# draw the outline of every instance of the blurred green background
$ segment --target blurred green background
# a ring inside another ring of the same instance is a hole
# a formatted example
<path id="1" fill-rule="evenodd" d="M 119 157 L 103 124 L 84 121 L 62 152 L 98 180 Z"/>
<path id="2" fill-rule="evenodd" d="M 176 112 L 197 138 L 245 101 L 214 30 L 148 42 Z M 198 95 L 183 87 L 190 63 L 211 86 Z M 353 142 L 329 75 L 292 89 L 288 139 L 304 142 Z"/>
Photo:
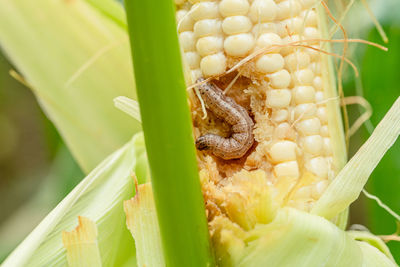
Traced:
<path id="1" fill-rule="evenodd" d="M 41 220 L 84 176 L 50 121 L 46 117 L 30 90 L 11 77 L 8 72 L 14 68 L 0 51 L 0 248 L 0 263 L 10 252 Z M 356 63 L 360 72 L 360 78 L 354 78 L 351 70 L 347 69 L 350 74 L 344 76 L 344 87 L 346 96 L 363 95 L 373 107 L 373 116 L 350 140 L 349 156 L 353 155 L 367 138 L 400 93 L 400 20 L 398 15 L 400 8 L 400 0 L 383 1 L 373 1 L 373 6 L 390 40 L 387 46 L 390 52 L 385 52 L 363 45 L 351 45 L 352 60 Z M 375 170 L 367 185 L 367 190 L 378 197 L 395 211 L 400 214 L 400 141 L 397 141 Z M 375 234 L 388 235 L 396 232 L 396 222 L 389 214 L 378 206 L 374 201 L 361 196 L 359 200 L 351 206 L 350 224 L 363 224 Z M 366 22 L 368 17 L 364 9 L 358 7 L 359 12 L 352 15 L 347 22 L 350 37 L 360 38 L 379 43 L 383 43 L 376 29 L 370 22 Z M 351 123 L 360 115 L 363 109 L 357 106 L 348 106 Z M 389 245 L 396 260 L 400 263 L 400 243 L 391 241 Z"/>

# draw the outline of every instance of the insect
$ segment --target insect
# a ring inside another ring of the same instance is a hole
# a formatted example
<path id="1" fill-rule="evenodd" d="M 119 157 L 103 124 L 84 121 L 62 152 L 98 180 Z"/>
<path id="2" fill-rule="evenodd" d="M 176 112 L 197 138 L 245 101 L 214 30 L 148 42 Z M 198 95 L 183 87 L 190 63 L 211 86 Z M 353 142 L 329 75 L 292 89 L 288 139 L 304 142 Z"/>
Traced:
<path id="1" fill-rule="evenodd" d="M 199 150 L 210 150 L 215 155 L 223 159 L 236 159 L 242 157 L 250 148 L 254 142 L 254 137 L 252 131 L 254 124 L 248 113 L 243 107 L 239 105 L 231 98 L 223 94 L 222 90 L 215 85 L 207 82 L 196 86 L 209 111 L 232 126 L 232 135 L 227 138 L 214 134 L 206 134 L 196 139 L 196 148 Z M 199 83 L 205 80 L 201 77 L 197 82 Z"/>

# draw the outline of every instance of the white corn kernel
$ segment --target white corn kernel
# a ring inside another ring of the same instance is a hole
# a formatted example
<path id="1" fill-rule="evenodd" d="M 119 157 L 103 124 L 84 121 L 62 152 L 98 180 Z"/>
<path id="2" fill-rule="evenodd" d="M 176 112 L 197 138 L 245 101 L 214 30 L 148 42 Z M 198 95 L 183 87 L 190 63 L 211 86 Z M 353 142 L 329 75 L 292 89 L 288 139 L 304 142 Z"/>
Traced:
<path id="1" fill-rule="evenodd" d="M 234 56 L 244 56 L 248 54 L 250 50 L 254 47 L 254 43 L 255 43 L 253 35 L 248 33 L 246 33 L 242 34 L 232 35 L 225 38 L 224 45 L 225 52 L 229 55 Z"/>
<path id="2" fill-rule="evenodd" d="M 324 94 L 324 92 L 322 91 L 317 91 L 315 96 L 315 100 L 318 105 L 322 104 L 325 99 Z"/>
<path id="3" fill-rule="evenodd" d="M 222 33 L 221 26 L 221 21 L 217 19 L 204 19 L 206 20 L 201 20 L 195 23 L 194 26 L 194 33 L 196 37 L 203 37 L 213 35 L 218 35 Z"/>
<path id="4" fill-rule="evenodd" d="M 321 122 L 321 124 L 327 124 L 327 112 L 326 107 L 322 106 L 324 107 L 319 107 L 317 111 L 317 115 Z"/>
<path id="5" fill-rule="evenodd" d="M 281 70 L 276 72 L 268 75 L 268 79 L 269 77 L 271 87 L 272 87 L 276 89 L 287 88 L 289 85 L 291 81 L 291 77 L 288 71 L 284 69 Z"/>
<path id="6" fill-rule="evenodd" d="M 299 85 L 312 85 L 314 77 L 314 73 L 310 69 L 306 68 L 306 69 L 299 70 L 294 72 L 293 80 L 294 84 Z"/>
<path id="7" fill-rule="evenodd" d="M 314 155 L 320 155 L 322 154 L 323 144 L 323 138 L 319 135 L 310 135 L 312 136 L 307 136 L 302 139 L 302 148 L 305 150 L 303 151 Z"/>
<path id="8" fill-rule="evenodd" d="M 192 31 L 195 22 L 194 21 L 191 17 L 186 10 L 180 10 L 176 12 L 176 18 L 177 22 L 178 32 Z"/>
<path id="9" fill-rule="evenodd" d="M 301 31 L 303 26 L 303 20 L 298 17 L 292 17 L 281 22 L 282 27 L 286 30 L 287 34 L 293 35 L 291 34 L 297 33 Z"/>
<path id="10" fill-rule="evenodd" d="M 195 40 L 194 33 L 191 31 L 188 31 L 180 33 L 179 38 L 180 43 L 184 52 L 193 51 L 195 50 Z"/>
<path id="11" fill-rule="evenodd" d="M 323 88 L 323 82 L 321 77 L 319 76 L 315 76 L 317 77 L 314 77 L 313 81 L 313 85 L 317 91 L 318 89 L 320 92 Z"/>
<path id="12" fill-rule="evenodd" d="M 222 16 L 226 17 L 230 16 L 245 15 L 248 13 L 249 8 L 249 4 L 247 0 L 222 0 L 219 5 L 219 10 Z"/>
<path id="13" fill-rule="evenodd" d="M 291 129 L 291 126 L 286 122 L 282 122 L 284 123 L 280 123 L 274 130 L 274 135 L 277 137 L 275 138 L 281 139 L 285 138 L 287 136 Z"/>
<path id="14" fill-rule="evenodd" d="M 284 64 L 284 60 L 282 56 L 279 54 L 265 54 L 260 57 L 256 62 L 256 67 L 257 71 L 265 73 L 270 73 L 275 72 L 283 68 Z"/>
<path id="15" fill-rule="evenodd" d="M 267 94 L 267 106 L 273 108 L 281 108 L 288 107 L 290 103 L 291 99 L 291 94 L 290 90 L 286 89 L 277 89 L 275 90 L 268 90 L 266 94 Z"/>
<path id="16" fill-rule="evenodd" d="M 252 33 L 257 37 L 264 33 L 274 33 L 277 31 L 276 26 L 276 24 L 271 22 L 267 22 L 269 23 L 259 23 L 255 24 L 252 30 Z"/>
<path id="17" fill-rule="evenodd" d="M 315 135 L 320 134 L 321 128 L 321 126 L 320 122 L 318 118 L 313 118 L 309 119 L 306 119 L 296 123 L 296 128 L 300 134 L 307 136 L 310 135 Z"/>
<path id="18" fill-rule="evenodd" d="M 280 20 L 288 18 L 297 16 L 299 13 L 301 9 L 301 6 L 297 1 L 293 0 L 287 0 L 282 2 L 277 5 L 278 9 L 276 18 Z"/>
<path id="19" fill-rule="evenodd" d="M 223 47 L 223 38 L 219 36 L 208 36 L 200 38 L 199 38 L 196 45 L 196 48 L 198 52 L 201 56 L 204 56 L 214 54 L 222 51 Z"/>
<path id="20" fill-rule="evenodd" d="M 246 33 L 250 31 L 252 27 L 252 24 L 250 20 L 247 16 L 232 16 L 224 19 L 222 23 L 222 28 L 225 34 L 231 35 L 233 34 Z"/>
<path id="21" fill-rule="evenodd" d="M 203 76 L 203 74 L 201 70 L 202 69 L 195 69 L 191 71 L 192 81 L 194 82 L 196 81 Z"/>
<path id="22" fill-rule="evenodd" d="M 317 26 L 318 18 L 316 12 L 313 10 L 306 10 L 303 12 L 303 16 L 305 19 L 305 25 L 308 26 L 316 27 Z"/>
<path id="23" fill-rule="evenodd" d="M 215 2 L 200 2 L 193 5 L 190 12 L 191 17 L 196 21 L 202 20 L 205 19 L 214 19 L 219 17 L 219 11 L 218 4 Z"/>
<path id="24" fill-rule="evenodd" d="M 286 162 L 278 164 L 274 167 L 274 172 L 276 177 L 291 177 L 298 178 L 299 176 L 299 170 L 297 161 L 288 161 L 290 162 Z"/>
<path id="25" fill-rule="evenodd" d="M 324 157 L 316 157 L 311 159 L 305 164 L 307 169 L 312 173 L 318 177 L 322 179 L 324 179 L 328 178 L 328 163 Z"/>
<path id="26" fill-rule="evenodd" d="M 282 44 L 287 44 L 289 45 L 287 47 L 283 47 L 281 50 L 281 54 L 284 56 L 285 56 L 290 53 L 296 49 L 297 48 L 288 44 L 293 44 L 295 45 L 299 43 L 297 42 L 301 40 L 300 39 L 299 35 L 295 34 L 297 35 L 287 36 L 282 39 Z M 310 50 L 309 48 L 308 50 Z"/>
<path id="27" fill-rule="evenodd" d="M 282 40 L 281 39 L 277 34 L 273 33 L 264 33 L 259 36 L 256 44 L 258 49 L 268 49 L 272 46 L 276 45 L 280 45 L 282 44 Z M 268 52 L 278 53 L 279 52 L 281 48 L 280 47 L 276 47 L 271 50 L 268 50 Z"/>
<path id="28" fill-rule="evenodd" d="M 319 199 L 321 196 L 325 191 L 329 184 L 329 181 L 327 180 L 322 180 L 315 184 L 312 188 L 312 197 L 315 199 Z"/>
<path id="29" fill-rule="evenodd" d="M 316 114 L 317 108 L 315 103 L 308 103 L 304 104 L 301 104 L 296 106 L 294 110 L 294 119 L 306 119 L 314 117 Z"/>
<path id="30" fill-rule="evenodd" d="M 309 66 L 310 62 L 310 58 L 308 54 L 302 51 L 297 51 L 295 52 L 290 54 L 285 57 L 285 68 L 291 71 L 299 70 L 305 68 Z"/>
<path id="31" fill-rule="evenodd" d="M 277 12 L 277 6 L 273 0 L 254 0 L 252 4 L 251 5 L 249 15 L 250 19 L 256 24 L 256 23 L 269 22 L 274 20 L 276 16 Z"/>
<path id="32" fill-rule="evenodd" d="M 318 1 L 319 0 L 300 0 L 301 6 L 302 4 L 303 9 L 308 9 L 314 6 Z"/>
<path id="33" fill-rule="evenodd" d="M 188 65 L 191 69 L 195 69 L 199 68 L 200 58 L 199 54 L 196 52 L 186 52 L 185 55 L 186 61 Z"/>
<path id="34" fill-rule="evenodd" d="M 321 128 L 321 135 L 324 137 L 329 137 L 329 129 L 327 125 L 323 125 Z"/>
<path id="35" fill-rule="evenodd" d="M 226 67 L 226 58 L 223 53 L 219 53 L 217 54 L 209 55 L 201 59 L 200 66 L 204 76 L 210 76 L 222 74 L 225 71 Z"/>
<path id="36" fill-rule="evenodd" d="M 295 193 L 293 197 L 296 199 L 308 199 L 312 197 L 312 187 L 310 186 L 302 186 L 304 187 L 300 187 Z"/>
<path id="37" fill-rule="evenodd" d="M 296 104 L 311 103 L 315 102 L 315 89 L 311 86 L 298 86 L 293 89 L 293 97 Z"/>
<path id="38" fill-rule="evenodd" d="M 272 145 L 269 151 L 269 154 L 273 163 L 278 163 L 290 161 L 296 160 L 296 147 L 297 147 L 296 143 L 289 141 L 279 141 Z"/>
<path id="39" fill-rule="evenodd" d="M 327 157 L 328 156 L 332 155 L 332 151 L 331 142 L 330 138 L 324 137 L 323 140 L 323 144 L 324 142 L 323 147 L 324 153 Z"/>
<path id="40" fill-rule="evenodd" d="M 315 27 L 306 27 L 304 30 L 303 34 L 306 40 L 319 39 L 320 37 L 320 35 L 318 31 Z M 308 42 L 308 44 L 318 43 L 318 41 L 311 41 L 313 42 Z"/>
<path id="41" fill-rule="evenodd" d="M 284 109 L 274 109 L 272 112 L 272 114 L 271 119 L 276 122 L 280 122 L 284 121 L 288 119 L 289 114 L 288 110 Z"/>

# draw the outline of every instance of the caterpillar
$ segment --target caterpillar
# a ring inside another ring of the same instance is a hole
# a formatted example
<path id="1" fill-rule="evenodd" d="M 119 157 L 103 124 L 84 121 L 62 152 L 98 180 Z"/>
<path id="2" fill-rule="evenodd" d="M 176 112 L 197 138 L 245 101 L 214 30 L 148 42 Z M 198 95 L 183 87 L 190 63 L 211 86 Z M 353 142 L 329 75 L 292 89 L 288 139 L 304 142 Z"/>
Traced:
<path id="1" fill-rule="evenodd" d="M 223 120 L 232 126 L 232 135 L 227 138 L 214 134 L 206 134 L 196 139 L 196 148 L 201 151 L 204 150 L 209 150 L 216 156 L 226 160 L 229 159 L 235 159 L 243 157 L 253 144 L 254 142 L 254 137 L 252 132 L 254 124 L 247 111 L 243 107 L 239 105 L 231 98 L 223 94 L 222 90 L 212 83 L 204 82 L 204 78 L 199 78 L 196 83 L 200 83 L 197 88 L 202 98 L 206 105 L 207 109 L 217 117 Z"/>

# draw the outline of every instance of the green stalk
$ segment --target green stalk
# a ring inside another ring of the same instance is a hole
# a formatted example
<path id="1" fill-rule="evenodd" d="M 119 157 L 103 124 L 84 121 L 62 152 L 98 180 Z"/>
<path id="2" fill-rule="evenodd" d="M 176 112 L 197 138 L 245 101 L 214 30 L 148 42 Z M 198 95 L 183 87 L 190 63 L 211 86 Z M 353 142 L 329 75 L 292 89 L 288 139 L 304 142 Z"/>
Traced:
<path id="1" fill-rule="evenodd" d="M 210 248 L 207 224 L 195 156 L 194 143 L 185 85 L 175 22 L 174 7 L 172 0 L 160 1 L 140 1 L 130 0 L 125 2 L 131 44 L 138 96 L 149 163 L 152 183 L 166 266 L 213 266 L 214 262 Z"/>

